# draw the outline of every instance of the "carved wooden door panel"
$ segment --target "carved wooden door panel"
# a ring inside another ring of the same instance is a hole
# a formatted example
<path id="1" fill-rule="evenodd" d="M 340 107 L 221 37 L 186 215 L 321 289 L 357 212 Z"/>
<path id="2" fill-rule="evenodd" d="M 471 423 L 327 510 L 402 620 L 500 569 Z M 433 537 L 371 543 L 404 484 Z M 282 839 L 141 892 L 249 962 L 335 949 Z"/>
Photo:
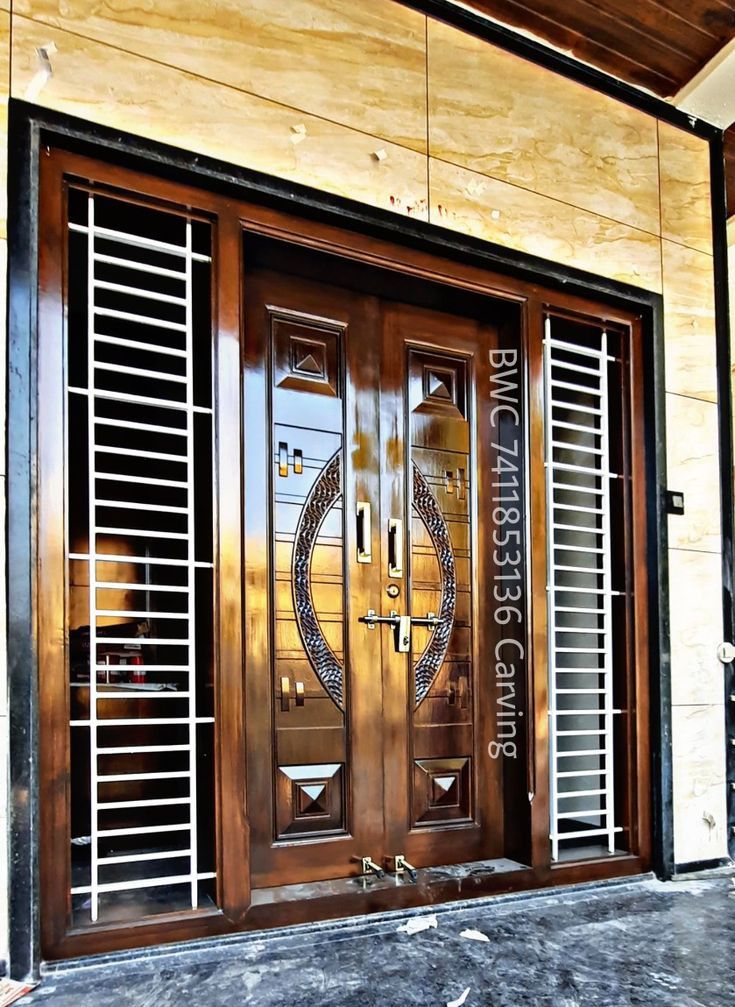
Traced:
<path id="1" fill-rule="evenodd" d="M 383 639 L 385 731 L 386 854 L 403 854 L 415 867 L 457 863 L 502 856 L 502 805 L 498 763 L 488 757 L 494 689 L 489 579 L 492 463 L 493 448 L 489 434 L 489 353 L 497 344 L 497 330 L 470 320 L 395 304 L 384 308 L 381 404 L 383 446 L 382 503 L 390 527 L 385 532 L 386 574 L 400 592 L 392 606 L 407 616 L 408 653 L 398 652 L 392 640 Z"/>
<path id="2" fill-rule="evenodd" d="M 263 271 L 248 274 L 245 289 L 245 470 L 246 644 L 248 785 L 253 883 L 255 887 L 327 879 L 355 874 L 362 856 L 379 854 L 383 833 L 380 637 L 367 637 L 358 619 L 378 592 L 378 555 L 373 555 L 372 524 L 379 510 L 377 300 L 318 283 Z"/>

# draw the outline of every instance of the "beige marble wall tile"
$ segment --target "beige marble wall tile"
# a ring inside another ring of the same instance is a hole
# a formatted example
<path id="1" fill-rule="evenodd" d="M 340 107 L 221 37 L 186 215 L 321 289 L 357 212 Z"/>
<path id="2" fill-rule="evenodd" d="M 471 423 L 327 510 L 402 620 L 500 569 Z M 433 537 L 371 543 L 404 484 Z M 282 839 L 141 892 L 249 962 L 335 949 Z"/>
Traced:
<path id="1" fill-rule="evenodd" d="M 661 222 L 662 236 L 705 252 L 712 252 L 712 232 L 709 145 L 708 141 L 664 122 L 659 122 L 659 160 L 661 203 Z"/>
<path id="2" fill-rule="evenodd" d="M 713 260 L 711 255 L 665 240 L 662 244 L 663 285 L 665 321 L 665 384 L 668 391 L 704 399 L 713 402 L 717 400 L 717 374 Z"/>
<path id="3" fill-rule="evenodd" d="M 676 549 L 671 549 L 668 553 L 669 565 L 671 668 L 672 703 L 680 705 L 722 704 L 724 692 L 724 668 L 716 656 L 716 650 L 723 638 L 722 601 L 722 568 L 720 554 Z"/>
<path id="4" fill-rule="evenodd" d="M 726 816 L 724 707 L 720 706 L 674 706 L 672 712 L 673 782 L 674 794 L 674 856 L 678 864 L 721 857 L 727 855 L 727 829 Z"/>
<path id="5" fill-rule="evenodd" d="M 660 241 L 652 235 L 523 189 L 442 161 L 430 159 L 430 220 L 434 223 L 561 263 L 659 292 L 661 287 Z"/>
<path id="6" fill-rule="evenodd" d="M 7 133 L 8 123 L 8 104 L 10 84 L 10 14 L 8 9 L 0 6 L 0 238 L 5 238 L 7 233 L 6 221 L 7 217 L 7 167 L 8 145 Z"/>
<path id="7" fill-rule="evenodd" d="M 120 129 L 402 213 L 427 216 L 426 161 L 423 155 L 286 107 L 22 18 L 13 16 L 12 96 L 27 97 L 38 68 L 36 47 L 53 42 L 57 50 L 51 57 L 53 73 L 34 98 L 39 104 Z"/>
<path id="8" fill-rule="evenodd" d="M 430 19 L 428 29 L 430 154 L 656 234 L 660 232 L 656 119 L 449 26 Z"/>
<path id="9" fill-rule="evenodd" d="M 717 404 L 666 393 L 667 453 L 667 482 L 670 489 L 684 492 L 685 498 L 685 514 L 668 516 L 669 547 L 717 553 L 721 551 L 719 481 L 718 417 Z"/>
<path id="10" fill-rule="evenodd" d="M 426 150 L 425 17 L 393 0 L 371 0 L 366 4 L 347 0 L 167 0 L 138 4 L 117 0 L 15 0 L 14 12 L 197 74 L 406 145 L 421 152 Z"/>

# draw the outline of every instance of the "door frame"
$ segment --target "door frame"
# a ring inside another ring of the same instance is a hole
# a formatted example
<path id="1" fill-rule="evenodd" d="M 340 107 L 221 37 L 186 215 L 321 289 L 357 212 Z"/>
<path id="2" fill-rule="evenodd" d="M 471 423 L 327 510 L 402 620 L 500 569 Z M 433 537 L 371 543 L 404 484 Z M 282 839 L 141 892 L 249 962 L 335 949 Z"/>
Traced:
<path id="1" fill-rule="evenodd" d="M 322 242 L 344 251 L 345 228 L 359 243 L 362 259 L 410 274 L 502 296 L 521 291 L 541 308 L 545 291 L 553 291 L 555 302 L 599 299 L 625 316 L 640 315 L 649 381 L 645 383 L 647 477 L 646 481 L 649 657 L 651 708 L 650 724 L 653 815 L 653 863 L 660 874 L 667 877 L 673 865 L 668 622 L 667 537 L 664 505 L 665 469 L 662 296 L 425 224 L 252 172 L 12 101 L 10 141 L 15 154 L 10 173 L 8 492 L 8 575 L 13 587 L 8 600 L 8 622 L 11 747 L 11 972 L 17 978 L 36 974 L 41 960 L 39 917 L 39 815 L 38 672 L 42 640 L 38 624 L 38 542 L 36 522 L 38 447 L 36 309 L 38 242 L 38 170 L 46 145 L 117 164 L 110 172 L 125 175 L 125 168 L 163 179 L 167 194 L 173 185 L 187 191 L 198 208 L 248 200 L 247 226 L 267 235 L 280 233 L 285 224 L 306 245 Z M 164 933 L 149 925 L 145 940 L 130 941 L 130 933 L 118 933 L 102 950 L 181 939 L 184 934 L 178 925 Z M 562 867 L 534 874 L 527 887 L 587 879 L 591 871 Z M 64 943 L 54 950 L 61 955 L 87 953 L 84 942 Z M 233 920 L 203 930 L 202 935 L 240 929 Z M 625 873 L 620 860 L 614 860 L 612 877 Z M 472 894 L 483 895 L 490 889 L 480 884 Z M 291 215 L 297 196 L 300 216 Z M 235 227 L 227 240 L 236 241 Z M 363 911 L 380 906 L 362 904 Z"/>

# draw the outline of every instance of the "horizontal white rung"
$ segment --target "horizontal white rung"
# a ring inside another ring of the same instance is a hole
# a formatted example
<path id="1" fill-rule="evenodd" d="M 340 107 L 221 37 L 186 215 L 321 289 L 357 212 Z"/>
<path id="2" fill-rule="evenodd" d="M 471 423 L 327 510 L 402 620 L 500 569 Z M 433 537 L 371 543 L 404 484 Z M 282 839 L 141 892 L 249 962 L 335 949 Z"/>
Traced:
<path id="1" fill-rule="evenodd" d="M 104 334 L 95 334 L 94 338 L 95 342 L 116 346 L 129 350 L 137 350 L 186 359 L 187 355 L 186 350 L 168 347 L 137 340 L 111 336 Z"/>
<path id="2" fill-rule="evenodd" d="M 135 835 L 154 834 L 166 832 L 181 831 L 188 831 L 192 828 L 190 823 L 182 823 L 182 824 L 146 826 L 116 829 L 102 829 L 98 830 L 98 836 L 116 836 Z"/>
<path id="3" fill-rule="evenodd" d="M 605 490 L 597 488 L 557 482 L 552 482 L 552 489 L 570 492 L 598 495 L 601 496 L 605 494 Z M 586 512 L 603 513 L 603 511 L 588 509 Z M 553 506 L 556 508 L 563 506 L 563 505 L 553 501 Z"/>
<path id="4" fill-rule="evenodd" d="M 599 796 L 606 793 L 606 788 L 601 789 L 585 790 L 562 792 L 558 792 L 557 797 L 559 800 L 564 799 L 576 798 L 588 796 Z"/>
<path id="5" fill-rule="evenodd" d="M 590 415 L 601 416 L 603 415 L 602 410 L 594 407 L 589 407 L 558 399 L 554 399 L 551 403 L 553 409 L 559 408 L 574 412 L 578 412 Z"/>
<path id="6" fill-rule="evenodd" d="M 606 809 L 591 809 L 584 811 L 579 811 L 557 812 L 556 817 L 558 819 L 577 819 L 589 817 L 608 817 L 609 813 Z"/>
<path id="7" fill-rule="evenodd" d="M 553 428 L 561 428 L 592 435 L 596 437 L 600 437 L 603 435 L 603 431 L 599 428 L 571 422 L 551 419 Z"/>
<path id="8" fill-rule="evenodd" d="M 187 725 L 191 723 L 190 717 L 137 718 L 98 718 L 95 722 L 95 727 L 101 729 L 109 727 L 135 726 Z M 77 719 L 69 721 L 71 727 L 90 727 L 90 719 Z M 214 723 L 214 717 L 195 717 L 195 724 L 205 724 Z"/>
<path id="9" fill-rule="evenodd" d="M 157 424 L 131 421 L 127 419 L 123 420 L 103 417 L 95 417 L 94 421 L 95 425 L 109 426 L 118 429 L 129 429 L 184 437 L 188 437 L 188 431 L 184 429 Z"/>
<path id="10" fill-rule="evenodd" d="M 137 746 L 133 745 L 109 747 L 98 747 L 97 751 L 98 755 L 123 754 L 156 753 L 163 752 L 184 751 L 188 752 L 192 749 L 190 745 L 185 744 L 163 745 L 141 745 Z"/>
<path id="11" fill-rule="evenodd" d="M 191 849 L 181 849 L 183 850 L 161 851 L 104 857 L 98 858 L 98 863 L 100 867 L 115 864 L 133 863 L 141 861 L 149 861 L 182 858 L 191 856 Z"/>
<path id="12" fill-rule="evenodd" d="M 163 884 L 170 884 L 174 883 L 189 884 L 194 876 L 190 875 L 172 877 L 170 878 L 155 879 L 144 883 L 135 882 L 112 884 L 104 884 L 98 885 L 97 891 L 104 892 L 121 891 L 130 889 L 132 885 L 139 887 L 154 887 L 159 885 L 159 882 Z M 76 886 L 71 889 L 71 895 L 91 894 L 91 886 Z M 200 872 L 195 876 L 198 881 L 214 879 L 217 875 L 213 872 Z M 178 879 L 183 876 L 183 880 Z"/>
<path id="13" fill-rule="evenodd" d="M 556 751 L 556 758 L 562 758 L 596 756 L 603 756 L 607 754 L 605 750 L 585 750 L 582 749 L 578 750 L 574 750 Z"/>
<path id="14" fill-rule="evenodd" d="M 624 831 L 622 827 L 615 827 L 613 828 L 595 828 L 584 830 L 574 831 L 557 834 L 551 836 L 552 839 L 556 839 L 560 841 L 599 835 L 608 835 L 610 832 L 617 833 Z"/>
<path id="15" fill-rule="evenodd" d="M 156 591 L 170 593 L 189 593 L 191 589 L 185 585 L 168 585 L 122 582 L 108 582 L 98 581 L 96 584 L 97 589 L 112 590 L 135 591 L 144 591 L 142 592 Z"/>
<path id="16" fill-rule="evenodd" d="M 176 305 L 186 306 L 187 302 L 185 297 L 167 294 L 156 291 L 103 280 L 94 278 L 93 282 L 93 286 L 97 288 L 114 292 L 121 293 Z"/>
<path id="17" fill-rule="evenodd" d="M 94 557 L 95 562 L 110 562 L 155 565 L 189 567 L 189 561 L 185 559 L 178 559 L 130 556 L 119 554 L 107 554 L 97 553 Z M 81 553 L 70 553 L 68 558 L 78 560 L 90 560 L 89 554 Z M 202 569 L 211 569 L 213 564 L 197 560 L 194 567 Z M 141 590 L 146 590 L 147 586 L 141 585 Z"/>
<path id="18" fill-rule="evenodd" d="M 607 712 L 615 712 L 613 711 L 607 711 L 601 707 L 596 709 L 569 709 L 549 711 L 549 716 L 554 716 L 558 717 L 567 716 L 603 716 Z"/>
<path id="19" fill-rule="evenodd" d="M 609 355 L 603 354 L 602 350 L 596 350 L 592 348 L 578 345 L 554 338 L 543 340 L 544 345 L 551 347 L 551 348 L 600 359 L 604 357 L 612 362 L 615 358 Z M 553 364 L 561 362 L 551 354 L 551 360 Z"/>
<path id="20" fill-rule="evenodd" d="M 600 456 L 604 453 L 602 449 L 582 446 L 575 443 L 565 443 L 557 441 L 552 441 L 551 447 L 570 451 L 581 452 Z"/>
<path id="21" fill-rule="evenodd" d="M 91 230 L 94 237 L 142 248 L 151 249 L 169 253 L 184 258 L 189 257 L 195 261 L 210 262 L 210 256 L 188 250 L 186 246 L 177 245 L 150 238 L 103 227 L 94 226 Z M 89 233 L 90 228 L 86 225 L 69 222 L 69 229 L 75 231 L 83 233 Z"/>
<path id="22" fill-rule="evenodd" d="M 163 479 L 155 477 L 130 475 L 101 471 L 95 471 L 94 476 L 95 480 L 114 482 L 147 486 L 160 486 L 170 488 L 188 489 L 188 482 L 180 480 Z"/>
<path id="23" fill-rule="evenodd" d="M 137 611 L 133 610 L 97 609 L 95 614 L 100 617 L 110 617 L 154 619 L 171 619 L 186 620 L 190 618 L 189 613 L 150 612 L 141 610 Z"/>
<path id="24" fill-rule="evenodd" d="M 571 778 L 591 776 L 601 776 L 607 774 L 607 769 L 597 769 L 581 770 L 557 772 L 556 775 L 557 779 L 562 778 Z"/>
<path id="25" fill-rule="evenodd" d="M 605 530 L 594 527 L 579 525 L 571 525 L 553 522 L 551 527 L 555 531 L 564 531 L 581 534 L 594 535 L 600 537 L 604 537 L 608 534 Z"/>
<path id="26" fill-rule="evenodd" d="M 187 380 L 186 376 L 167 372 L 131 366 L 95 361 L 94 366 L 95 369 L 118 374 L 120 373 L 142 378 L 147 378 L 151 379 L 182 384 L 186 384 Z"/>
<path id="27" fill-rule="evenodd" d="M 555 564 L 552 569 L 553 573 L 562 572 L 567 573 L 565 572 L 600 576 L 604 574 L 604 570 L 595 568 L 566 565 L 559 565 Z"/>
<path id="28" fill-rule="evenodd" d="M 181 506 L 175 506 L 143 503 L 120 501 L 112 499 L 97 499 L 95 503 L 97 507 L 108 507 L 116 509 L 123 509 L 148 513 L 163 513 L 186 514 L 190 513 L 189 508 Z"/>
<path id="29" fill-rule="evenodd" d="M 581 474 L 595 477 L 596 478 L 616 478 L 615 474 L 599 469 L 593 467 L 554 461 L 546 464 L 550 464 L 554 471 L 561 471 Z"/>
<path id="30" fill-rule="evenodd" d="M 179 805 L 191 803 L 191 797 L 179 797 L 175 798 L 160 798 L 125 801 L 97 802 L 98 811 L 119 810 L 147 807 L 156 807 L 164 805 Z"/>
<path id="31" fill-rule="evenodd" d="M 567 736 L 571 737 L 582 736 L 601 736 L 607 733 L 605 729 L 595 729 L 593 730 L 579 730 L 559 731 L 555 732 L 557 737 Z"/>
<path id="32" fill-rule="evenodd" d="M 575 695 L 598 694 L 605 694 L 606 690 L 594 688 L 570 689 L 556 689 L 556 695 Z"/>
<path id="33" fill-rule="evenodd" d="M 189 646 L 191 642 L 188 638 L 177 639 L 136 637 L 135 638 L 117 637 L 105 637 L 98 639 L 97 644 L 104 645 L 109 643 L 118 644 L 122 644 L 134 642 L 137 645 L 160 645 Z"/>
<path id="34" fill-rule="evenodd" d="M 161 452 L 136 449 L 100 444 L 95 444 L 94 451 L 98 453 L 149 460 L 164 461 L 186 464 L 188 460 L 186 454 L 176 454 L 168 452 Z"/>
<path id="35" fill-rule="evenodd" d="M 187 332 L 187 327 L 185 323 L 173 322 L 157 318 L 124 311 L 95 306 L 93 310 L 96 316 L 108 317 L 172 331 L 183 332 Z"/>
<path id="36" fill-rule="evenodd" d="M 584 366 L 577 363 L 571 363 L 552 357 L 551 362 L 552 367 L 557 368 L 561 368 L 588 375 L 594 378 L 600 379 L 600 370 L 597 368 Z"/>
<path id="37" fill-rule="evenodd" d="M 185 271 L 171 269 L 143 262 L 96 252 L 94 252 L 94 261 L 125 268 L 127 268 L 155 275 L 168 277 L 182 282 L 186 281 L 187 275 Z"/>
<path id="38" fill-rule="evenodd" d="M 581 607 L 555 606 L 555 611 L 565 613 L 578 613 L 588 615 L 602 615 L 606 614 L 605 609 L 596 609 Z"/>
<path id="39" fill-rule="evenodd" d="M 555 551 L 563 551 L 587 554 L 604 554 L 606 550 L 602 547 L 578 546 L 564 543 L 554 542 L 553 546 Z"/>
<path id="40" fill-rule="evenodd" d="M 594 654 L 602 654 L 606 653 L 606 648 L 576 647 L 555 647 L 556 653 L 563 653 Z"/>
<path id="41" fill-rule="evenodd" d="M 131 538 L 145 538 L 160 539 L 178 541 L 188 541 L 190 537 L 188 533 L 182 533 L 158 531 L 125 527 L 105 526 L 97 526 L 95 530 L 95 535 L 120 535 Z"/>
<path id="42" fill-rule="evenodd" d="M 599 675 L 607 675 L 608 671 L 603 668 L 571 668 L 555 667 L 554 670 L 556 674 L 562 674 L 566 675 L 570 674 Z"/>
<path id="43" fill-rule="evenodd" d="M 555 510 L 562 510 L 590 514 L 597 514 L 601 515 L 605 512 L 603 508 L 597 508 L 578 505 L 565 504 L 556 502 L 553 502 L 552 505 Z M 562 489 L 567 488 L 557 484 L 552 488 L 558 488 Z"/>
<path id="44" fill-rule="evenodd" d="M 192 670 L 189 665 L 161 664 L 140 664 L 135 666 L 138 670 L 147 671 L 161 671 L 188 672 Z M 112 667 L 127 667 L 125 666 L 113 666 L 105 664 L 98 664 L 95 666 L 97 670 L 108 670 Z"/>
<path id="45" fill-rule="evenodd" d="M 210 407 L 196 406 L 191 406 L 185 401 L 165 399 L 156 397 L 137 395 L 105 389 L 94 388 L 93 393 L 93 398 L 126 403 L 137 406 L 149 406 L 157 408 L 165 408 L 186 411 L 191 409 L 196 413 L 211 415 L 212 411 Z M 69 386 L 68 391 L 73 393 L 88 396 L 88 389 L 80 387 Z"/>
<path id="46" fill-rule="evenodd" d="M 551 378 L 551 385 L 553 387 L 579 392 L 583 394 L 591 395 L 599 398 L 603 395 L 600 389 L 594 389 L 586 386 Z M 556 400 L 552 397 L 552 406 Z"/>
<path id="47" fill-rule="evenodd" d="M 155 772 L 142 773 L 98 775 L 97 779 L 97 783 L 125 782 L 188 778 L 192 775 L 190 770 L 183 771 Z"/>
<path id="48" fill-rule="evenodd" d="M 108 692 L 104 690 L 104 684 L 101 682 L 97 692 L 97 700 L 142 698 L 149 699 L 188 699 L 190 695 L 189 691 L 167 690 L 135 690 L 133 682 L 129 688 Z M 141 666 L 135 666 L 136 670 Z"/>
<path id="49" fill-rule="evenodd" d="M 557 585 L 555 590 L 560 593 L 591 594 L 604 595 L 608 594 L 613 595 L 618 595 L 622 592 L 612 591 L 602 588 L 585 588 L 573 586 L 567 586 Z"/>

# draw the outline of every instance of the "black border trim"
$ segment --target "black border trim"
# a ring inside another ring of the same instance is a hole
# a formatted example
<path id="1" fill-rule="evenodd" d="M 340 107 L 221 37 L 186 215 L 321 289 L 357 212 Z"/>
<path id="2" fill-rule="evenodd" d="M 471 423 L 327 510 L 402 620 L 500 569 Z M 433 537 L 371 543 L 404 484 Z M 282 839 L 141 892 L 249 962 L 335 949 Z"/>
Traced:
<path id="1" fill-rule="evenodd" d="M 269 176 L 39 108 L 13 99 L 9 107 L 10 190 L 9 232 L 8 469 L 8 631 L 11 744 L 10 927 L 11 975 L 15 978 L 38 977 L 40 964 L 36 757 L 37 745 L 36 559 L 35 540 L 36 417 L 35 413 L 38 163 L 45 143 L 165 178 L 293 212 L 499 272 L 607 301 L 640 313 L 650 337 L 646 363 L 651 379 L 646 385 L 648 508 L 649 613 L 654 867 L 665 878 L 674 871 L 671 778 L 671 720 L 668 622 L 658 615 L 668 611 L 667 521 L 665 511 L 665 417 L 662 296 L 406 217 Z"/>
<path id="2" fill-rule="evenodd" d="M 709 140 L 717 139 L 722 133 L 719 128 L 685 112 L 650 92 L 630 84 L 589 64 L 580 61 L 532 37 L 524 35 L 486 15 L 460 6 L 450 0 L 399 0 L 403 5 L 462 30 L 551 71 L 555 72 L 668 123 Z"/>
<path id="3" fill-rule="evenodd" d="M 721 496 L 722 565 L 723 593 L 723 641 L 735 642 L 735 496 L 733 486 L 733 387 L 732 383 L 728 277 L 727 204 L 724 146 L 724 134 L 710 144 L 712 192 L 716 330 L 717 376 Z M 735 860 L 735 698 L 735 662 L 724 666 L 724 690 L 726 760 L 727 842 L 729 856 Z"/>
<path id="4" fill-rule="evenodd" d="M 733 861 L 728 857 L 705 860 L 695 861 L 677 864 L 675 869 L 674 878 L 684 874 L 687 874 L 733 867 Z"/>

